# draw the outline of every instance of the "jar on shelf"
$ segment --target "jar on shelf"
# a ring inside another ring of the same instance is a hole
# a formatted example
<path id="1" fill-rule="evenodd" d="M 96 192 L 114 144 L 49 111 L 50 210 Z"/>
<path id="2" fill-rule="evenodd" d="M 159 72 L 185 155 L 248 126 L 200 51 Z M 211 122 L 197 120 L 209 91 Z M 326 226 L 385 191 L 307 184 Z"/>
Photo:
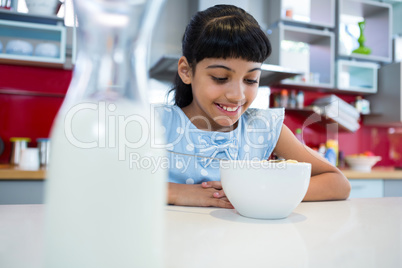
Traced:
<path id="1" fill-rule="evenodd" d="M 21 151 L 27 148 L 28 147 L 28 143 L 32 140 L 30 138 L 20 137 L 13 137 L 9 139 L 12 144 L 12 147 L 10 159 L 10 164 L 16 166 L 18 166 L 20 162 Z"/>

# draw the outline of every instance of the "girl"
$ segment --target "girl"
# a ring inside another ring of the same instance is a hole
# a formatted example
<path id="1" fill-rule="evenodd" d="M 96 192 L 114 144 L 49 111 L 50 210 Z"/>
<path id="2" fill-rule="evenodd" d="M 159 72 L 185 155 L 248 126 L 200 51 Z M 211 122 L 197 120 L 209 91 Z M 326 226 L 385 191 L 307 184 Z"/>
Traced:
<path id="1" fill-rule="evenodd" d="M 248 109 L 257 94 L 262 63 L 267 59 L 271 52 L 270 42 L 253 17 L 242 9 L 229 5 L 217 5 L 195 15 L 186 28 L 182 42 L 183 55 L 178 62 L 178 71 L 173 91 L 175 95 L 175 105 L 158 107 L 167 136 L 170 161 L 168 189 L 168 203 L 176 205 L 197 206 L 213 206 L 227 208 L 233 208 L 222 189 L 219 176 L 219 161 L 214 158 L 228 159 L 261 160 L 267 159 L 273 152 L 283 158 L 312 163 L 312 177 L 304 201 L 347 199 L 351 185 L 342 173 L 315 152 L 301 143 L 283 123 L 284 115 L 284 108 L 264 110 Z"/>

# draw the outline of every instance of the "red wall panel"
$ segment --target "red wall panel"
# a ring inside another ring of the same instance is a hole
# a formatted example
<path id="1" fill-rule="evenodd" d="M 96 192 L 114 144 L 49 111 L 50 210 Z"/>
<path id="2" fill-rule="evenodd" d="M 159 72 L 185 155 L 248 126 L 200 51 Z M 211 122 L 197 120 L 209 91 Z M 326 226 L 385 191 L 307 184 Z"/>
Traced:
<path id="1" fill-rule="evenodd" d="M 67 90 L 72 76 L 72 70 L 53 69 L 37 67 L 18 66 L 8 65 L 0 65 L 0 138 L 5 142 L 5 150 L 0 156 L 0 163 L 7 163 L 9 160 L 11 149 L 10 137 L 29 137 L 32 141 L 28 146 L 36 146 L 36 138 L 44 137 L 48 137 L 53 120 L 63 100 L 63 97 Z"/>
<path id="2" fill-rule="evenodd" d="M 72 71 L 70 70 L 57 69 L 37 67 L 13 65 L 8 65 L 0 64 L 0 89 L 9 89 L 25 91 L 58 94 L 65 94 L 72 77 Z"/>

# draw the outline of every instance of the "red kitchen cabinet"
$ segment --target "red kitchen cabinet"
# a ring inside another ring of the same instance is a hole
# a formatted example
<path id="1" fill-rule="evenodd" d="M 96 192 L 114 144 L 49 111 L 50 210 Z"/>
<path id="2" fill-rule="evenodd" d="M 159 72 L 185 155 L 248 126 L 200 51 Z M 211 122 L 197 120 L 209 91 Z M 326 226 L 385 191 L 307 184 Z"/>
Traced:
<path id="1" fill-rule="evenodd" d="M 29 137 L 32 141 L 29 146 L 36 146 L 36 138 L 43 137 L 48 137 L 53 120 L 63 100 L 71 80 L 72 74 L 71 70 L 56 69 L 37 67 L 6 65 L 0 65 L 0 138 L 4 141 L 5 147 L 4 151 L 0 156 L 0 163 L 7 163 L 10 157 L 11 145 L 9 141 L 10 137 Z"/>

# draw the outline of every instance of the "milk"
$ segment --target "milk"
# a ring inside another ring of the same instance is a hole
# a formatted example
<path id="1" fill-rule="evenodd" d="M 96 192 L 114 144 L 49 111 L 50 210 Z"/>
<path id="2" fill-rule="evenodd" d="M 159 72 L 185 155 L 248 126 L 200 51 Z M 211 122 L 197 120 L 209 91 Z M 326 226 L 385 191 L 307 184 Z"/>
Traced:
<path id="1" fill-rule="evenodd" d="M 46 184 L 46 248 L 45 267 L 91 268 L 112 267 L 163 267 L 164 260 L 162 255 L 164 212 L 167 169 L 157 168 L 153 165 L 147 166 L 130 165 L 130 154 L 156 160 L 164 157 L 164 151 L 152 148 L 149 137 L 150 129 L 146 130 L 144 122 L 151 124 L 149 108 L 126 100 L 99 102 L 86 100 L 57 116 L 51 135 L 51 156 Z M 156 143 L 162 143 L 163 137 L 156 133 Z M 148 136 L 145 142 L 141 135 L 144 131 Z"/>

